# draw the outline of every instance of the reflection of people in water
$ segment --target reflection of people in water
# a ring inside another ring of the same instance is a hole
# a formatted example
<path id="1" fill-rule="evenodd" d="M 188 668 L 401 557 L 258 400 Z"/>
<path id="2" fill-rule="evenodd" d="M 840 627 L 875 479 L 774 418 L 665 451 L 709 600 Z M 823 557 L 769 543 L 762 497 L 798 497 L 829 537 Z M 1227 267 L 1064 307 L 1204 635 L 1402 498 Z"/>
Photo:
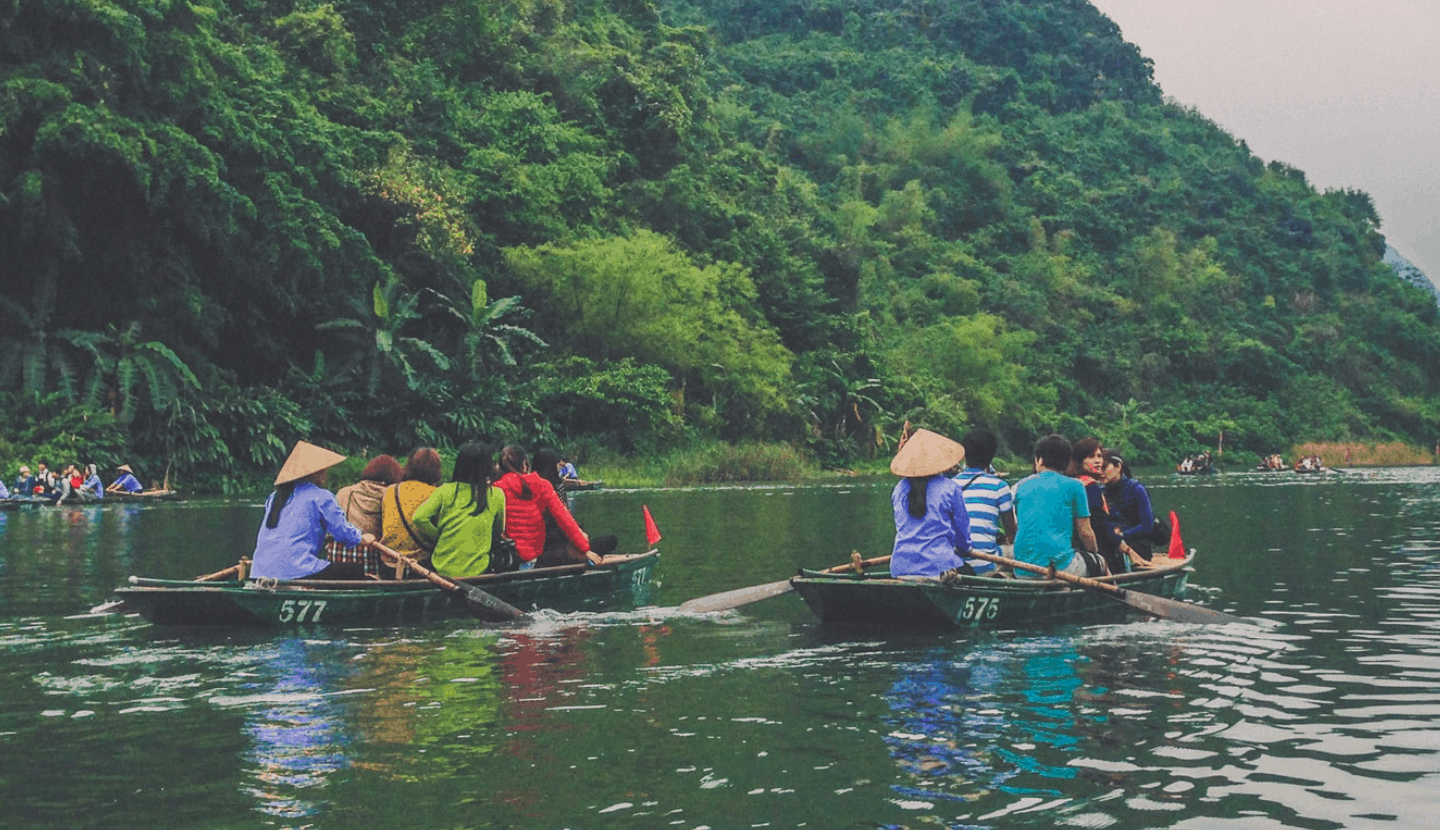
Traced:
<path id="1" fill-rule="evenodd" d="M 246 731 L 254 745 L 244 758 L 249 762 L 250 792 L 257 800 L 259 812 L 292 820 L 317 815 L 328 806 L 322 797 L 327 777 L 348 766 L 347 750 L 353 739 L 345 730 L 341 700 L 324 692 L 337 686 L 337 679 L 329 674 L 346 668 L 350 662 L 311 652 L 333 646 L 296 637 L 276 641 L 272 657 L 257 667 L 274 673 L 257 679 L 253 687 L 261 702 L 247 711 Z"/>
<path id="2" fill-rule="evenodd" d="M 1036 637 L 1007 646 L 974 649 L 968 644 L 936 646 L 919 661 L 900 665 L 900 675 L 884 697 L 892 712 L 884 719 L 889 730 L 885 740 L 891 754 L 910 782 L 893 786 L 900 794 L 919 798 L 971 801 L 993 790 L 1014 794 L 1060 796 L 1061 784 L 1050 790 L 1019 786 L 1017 779 L 1043 778 L 1069 780 L 1078 777 L 1076 768 L 1048 761 L 1073 752 L 1080 739 L 1068 725 L 1075 719 L 1074 697 L 1084 683 L 1076 670 L 1075 641 L 1066 637 Z"/>
<path id="3" fill-rule="evenodd" d="M 445 777 L 474 756 L 494 753 L 500 739 L 500 704 L 503 694 L 495 649 L 498 634 L 477 631 L 473 636 L 446 637 L 441 645 L 402 640 L 374 648 L 358 661 L 360 671 L 347 685 L 369 691 L 359 699 L 358 721 L 370 745 L 365 766 L 371 770 L 387 772 L 396 777 Z M 456 735 L 469 736 L 458 742 Z"/>

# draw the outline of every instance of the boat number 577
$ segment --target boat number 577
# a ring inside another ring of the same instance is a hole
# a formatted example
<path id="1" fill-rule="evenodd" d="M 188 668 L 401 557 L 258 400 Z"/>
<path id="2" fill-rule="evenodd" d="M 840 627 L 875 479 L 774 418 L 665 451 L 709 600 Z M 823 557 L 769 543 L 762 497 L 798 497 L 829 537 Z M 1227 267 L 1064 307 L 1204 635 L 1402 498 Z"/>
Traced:
<path id="1" fill-rule="evenodd" d="M 992 619 L 997 616 L 1000 603 L 998 598 L 976 597 L 967 598 L 961 610 L 961 619 L 968 620 Z"/>
<path id="2" fill-rule="evenodd" d="M 327 604 L 326 600 L 285 600 L 280 607 L 278 618 L 281 623 L 297 622 L 301 623 L 306 622 L 318 623 Z"/>

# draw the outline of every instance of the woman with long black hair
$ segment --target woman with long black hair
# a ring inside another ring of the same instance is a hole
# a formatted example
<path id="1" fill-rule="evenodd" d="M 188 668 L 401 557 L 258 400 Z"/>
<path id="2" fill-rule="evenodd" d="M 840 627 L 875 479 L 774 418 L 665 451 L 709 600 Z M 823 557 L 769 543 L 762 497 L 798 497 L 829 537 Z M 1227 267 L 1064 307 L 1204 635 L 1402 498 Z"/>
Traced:
<path id="1" fill-rule="evenodd" d="M 457 455 L 451 481 L 438 487 L 415 511 L 411 521 L 416 530 L 434 540 L 431 562 L 435 571 L 447 577 L 462 578 L 481 575 L 490 569 L 492 549 L 498 544 L 505 527 L 505 495 L 489 483 L 494 457 L 488 445 L 472 441 L 461 447 Z"/>
<path id="2" fill-rule="evenodd" d="M 362 531 L 348 521 L 335 496 L 324 487 L 329 468 L 345 460 L 344 456 L 299 440 L 275 480 L 275 488 L 265 504 L 266 517 L 259 529 L 250 572 L 252 577 L 287 580 L 304 579 L 364 579 L 363 564 L 331 562 L 319 557 L 327 533 L 343 545 L 358 546 L 371 544 L 376 537 Z"/>
<path id="3" fill-rule="evenodd" d="M 962 485 L 945 475 L 959 467 L 965 456 L 963 445 L 929 430 L 919 429 L 909 438 L 893 459 L 889 469 L 900 478 L 891 495 L 896 532 L 890 565 L 892 576 L 936 576 L 966 564 L 962 555 L 969 552 L 969 522 Z"/>

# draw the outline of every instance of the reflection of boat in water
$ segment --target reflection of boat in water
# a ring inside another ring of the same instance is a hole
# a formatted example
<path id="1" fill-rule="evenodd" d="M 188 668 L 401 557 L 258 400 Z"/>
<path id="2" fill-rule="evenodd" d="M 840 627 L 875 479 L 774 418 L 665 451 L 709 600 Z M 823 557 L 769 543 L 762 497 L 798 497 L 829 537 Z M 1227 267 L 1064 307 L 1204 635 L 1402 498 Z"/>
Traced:
<path id="1" fill-rule="evenodd" d="M 1038 624 L 1124 612 L 1124 606 L 1098 591 L 1081 588 L 1060 580 L 1007 578 L 960 575 L 953 579 L 896 579 L 887 572 L 839 573 L 805 570 L 790 583 L 824 624 L 875 626 L 1022 628 Z M 1112 583 L 1129 591 L 1175 599 L 1183 596 L 1194 556 L 1183 559 L 1156 559 L 1153 567 L 1130 573 L 1099 578 L 1099 582 Z"/>
<path id="2" fill-rule="evenodd" d="M 281 626 L 301 624 L 363 625 L 406 623 L 466 613 L 462 599 L 423 580 L 378 581 L 372 580 L 328 581 L 324 580 L 220 582 L 150 579 L 132 576 L 128 585 L 113 592 L 126 608 L 159 625 L 214 625 Z M 565 612 L 587 610 L 642 602 L 660 553 L 653 550 L 642 554 L 609 556 L 601 566 L 569 565 L 489 575 L 460 580 L 524 610 L 543 608 Z"/>

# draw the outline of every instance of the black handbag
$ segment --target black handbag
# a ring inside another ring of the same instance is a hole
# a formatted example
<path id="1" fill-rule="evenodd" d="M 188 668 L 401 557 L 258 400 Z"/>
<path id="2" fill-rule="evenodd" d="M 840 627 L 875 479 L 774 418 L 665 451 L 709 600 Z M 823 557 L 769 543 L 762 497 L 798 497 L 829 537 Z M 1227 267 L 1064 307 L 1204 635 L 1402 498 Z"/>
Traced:
<path id="1" fill-rule="evenodd" d="M 493 540 L 490 555 L 490 563 L 486 573 L 502 573 L 518 570 L 521 560 L 515 540 L 505 534 L 500 534 Z"/>

